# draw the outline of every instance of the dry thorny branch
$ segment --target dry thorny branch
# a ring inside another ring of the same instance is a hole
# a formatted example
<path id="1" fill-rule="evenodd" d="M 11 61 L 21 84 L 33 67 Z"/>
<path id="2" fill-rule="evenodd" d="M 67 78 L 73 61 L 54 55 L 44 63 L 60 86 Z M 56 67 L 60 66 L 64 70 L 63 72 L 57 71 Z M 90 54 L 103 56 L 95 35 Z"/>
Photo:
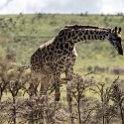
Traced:
<path id="1" fill-rule="evenodd" d="M 98 113 L 96 117 L 100 119 L 100 118 L 102 119 L 102 123 L 104 124 L 108 124 L 112 123 L 112 119 L 116 117 L 117 119 L 117 117 L 120 112 L 121 121 L 122 119 L 122 124 L 124 124 L 124 119 L 123 104 L 124 94 L 123 89 L 121 89 L 120 85 L 119 87 L 120 82 L 119 78 L 120 77 L 116 78 L 113 82 L 110 87 L 106 87 L 105 83 L 99 83 L 94 87 L 96 88 L 91 88 L 92 91 L 96 94 L 97 94 L 100 99 L 101 102 L 99 104 L 99 108 L 98 106 L 97 113 Z M 118 110 L 120 111 L 118 114 Z"/>

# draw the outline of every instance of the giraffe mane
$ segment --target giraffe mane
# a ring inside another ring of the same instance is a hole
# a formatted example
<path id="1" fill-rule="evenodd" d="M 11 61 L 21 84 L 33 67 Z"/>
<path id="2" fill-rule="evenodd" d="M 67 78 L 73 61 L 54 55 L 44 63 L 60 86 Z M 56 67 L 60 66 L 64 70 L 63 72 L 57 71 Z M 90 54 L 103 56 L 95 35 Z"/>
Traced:
<path id="1" fill-rule="evenodd" d="M 68 25 L 63 28 L 74 29 L 79 29 L 83 28 L 90 29 L 97 29 L 104 30 L 108 30 L 110 28 L 102 28 L 94 26 L 89 26 L 77 25 Z"/>

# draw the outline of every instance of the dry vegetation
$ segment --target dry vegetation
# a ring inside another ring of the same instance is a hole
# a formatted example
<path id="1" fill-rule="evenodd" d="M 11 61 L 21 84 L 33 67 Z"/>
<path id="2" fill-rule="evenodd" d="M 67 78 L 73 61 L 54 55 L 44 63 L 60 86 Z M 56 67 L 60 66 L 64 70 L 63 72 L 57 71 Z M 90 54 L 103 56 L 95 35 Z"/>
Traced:
<path id="1" fill-rule="evenodd" d="M 50 84 L 47 95 L 43 95 L 40 91 L 40 80 L 36 79 L 32 81 L 29 67 L 24 66 L 20 65 L 14 64 L 6 58 L 1 58 L 0 63 L 0 123 L 3 124 L 9 123 L 8 124 L 28 123 L 31 124 L 68 124 L 70 119 L 66 98 L 64 103 L 62 99 L 58 104 L 54 100 L 54 93 L 52 92 L 54 88 Z M 123 87 L 122 89 L 123 80 L 119 80 L 119 76 L 113 81 L 109 87 L 106 87 L 106 82 L 98 82 L 92 77 L 91 79 L 87 74 L 84 78 L 78 75 L 74 75 L 72 82 L 72 89 L 71 94 L 73 98 L 73 122 L 81 124 L 120 124 L 124 124 L 124 108 L 123 104 L 124 96 Z M 85 92 L 89 92 L 97 96 L 95 97 L 87 96 Z M 61 86 L 65 86 L 65 80 L 61 80 Z"/>

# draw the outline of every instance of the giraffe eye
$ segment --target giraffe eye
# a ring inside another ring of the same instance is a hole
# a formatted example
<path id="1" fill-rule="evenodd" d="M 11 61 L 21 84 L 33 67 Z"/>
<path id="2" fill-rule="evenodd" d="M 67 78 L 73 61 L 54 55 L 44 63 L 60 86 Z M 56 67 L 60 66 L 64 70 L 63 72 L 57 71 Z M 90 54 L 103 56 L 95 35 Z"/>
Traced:
<path id="1" fill-rule="evenodd" d="M 116 37 L 112 37 L 112 40 L 116 40 Z"/>

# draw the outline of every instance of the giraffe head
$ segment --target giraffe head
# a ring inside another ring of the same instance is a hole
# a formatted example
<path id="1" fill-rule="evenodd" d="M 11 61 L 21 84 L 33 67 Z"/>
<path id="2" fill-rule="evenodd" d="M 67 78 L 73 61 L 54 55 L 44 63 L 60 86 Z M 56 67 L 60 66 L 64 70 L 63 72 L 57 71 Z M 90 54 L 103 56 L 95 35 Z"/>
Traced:
<path id="1" fill-rule="evenodd" d="M 121 40 L 121 33 L 120 35 L 121 31 L 121 28 L 117 29 L 117 28 L 116 26 L 113 30 L 109 30 L 108 40 L 109 40 L 113 47 L 117 50 L 118 54 L 123 55 L 123 50 L 121 42 L 122 38 Z"/>

